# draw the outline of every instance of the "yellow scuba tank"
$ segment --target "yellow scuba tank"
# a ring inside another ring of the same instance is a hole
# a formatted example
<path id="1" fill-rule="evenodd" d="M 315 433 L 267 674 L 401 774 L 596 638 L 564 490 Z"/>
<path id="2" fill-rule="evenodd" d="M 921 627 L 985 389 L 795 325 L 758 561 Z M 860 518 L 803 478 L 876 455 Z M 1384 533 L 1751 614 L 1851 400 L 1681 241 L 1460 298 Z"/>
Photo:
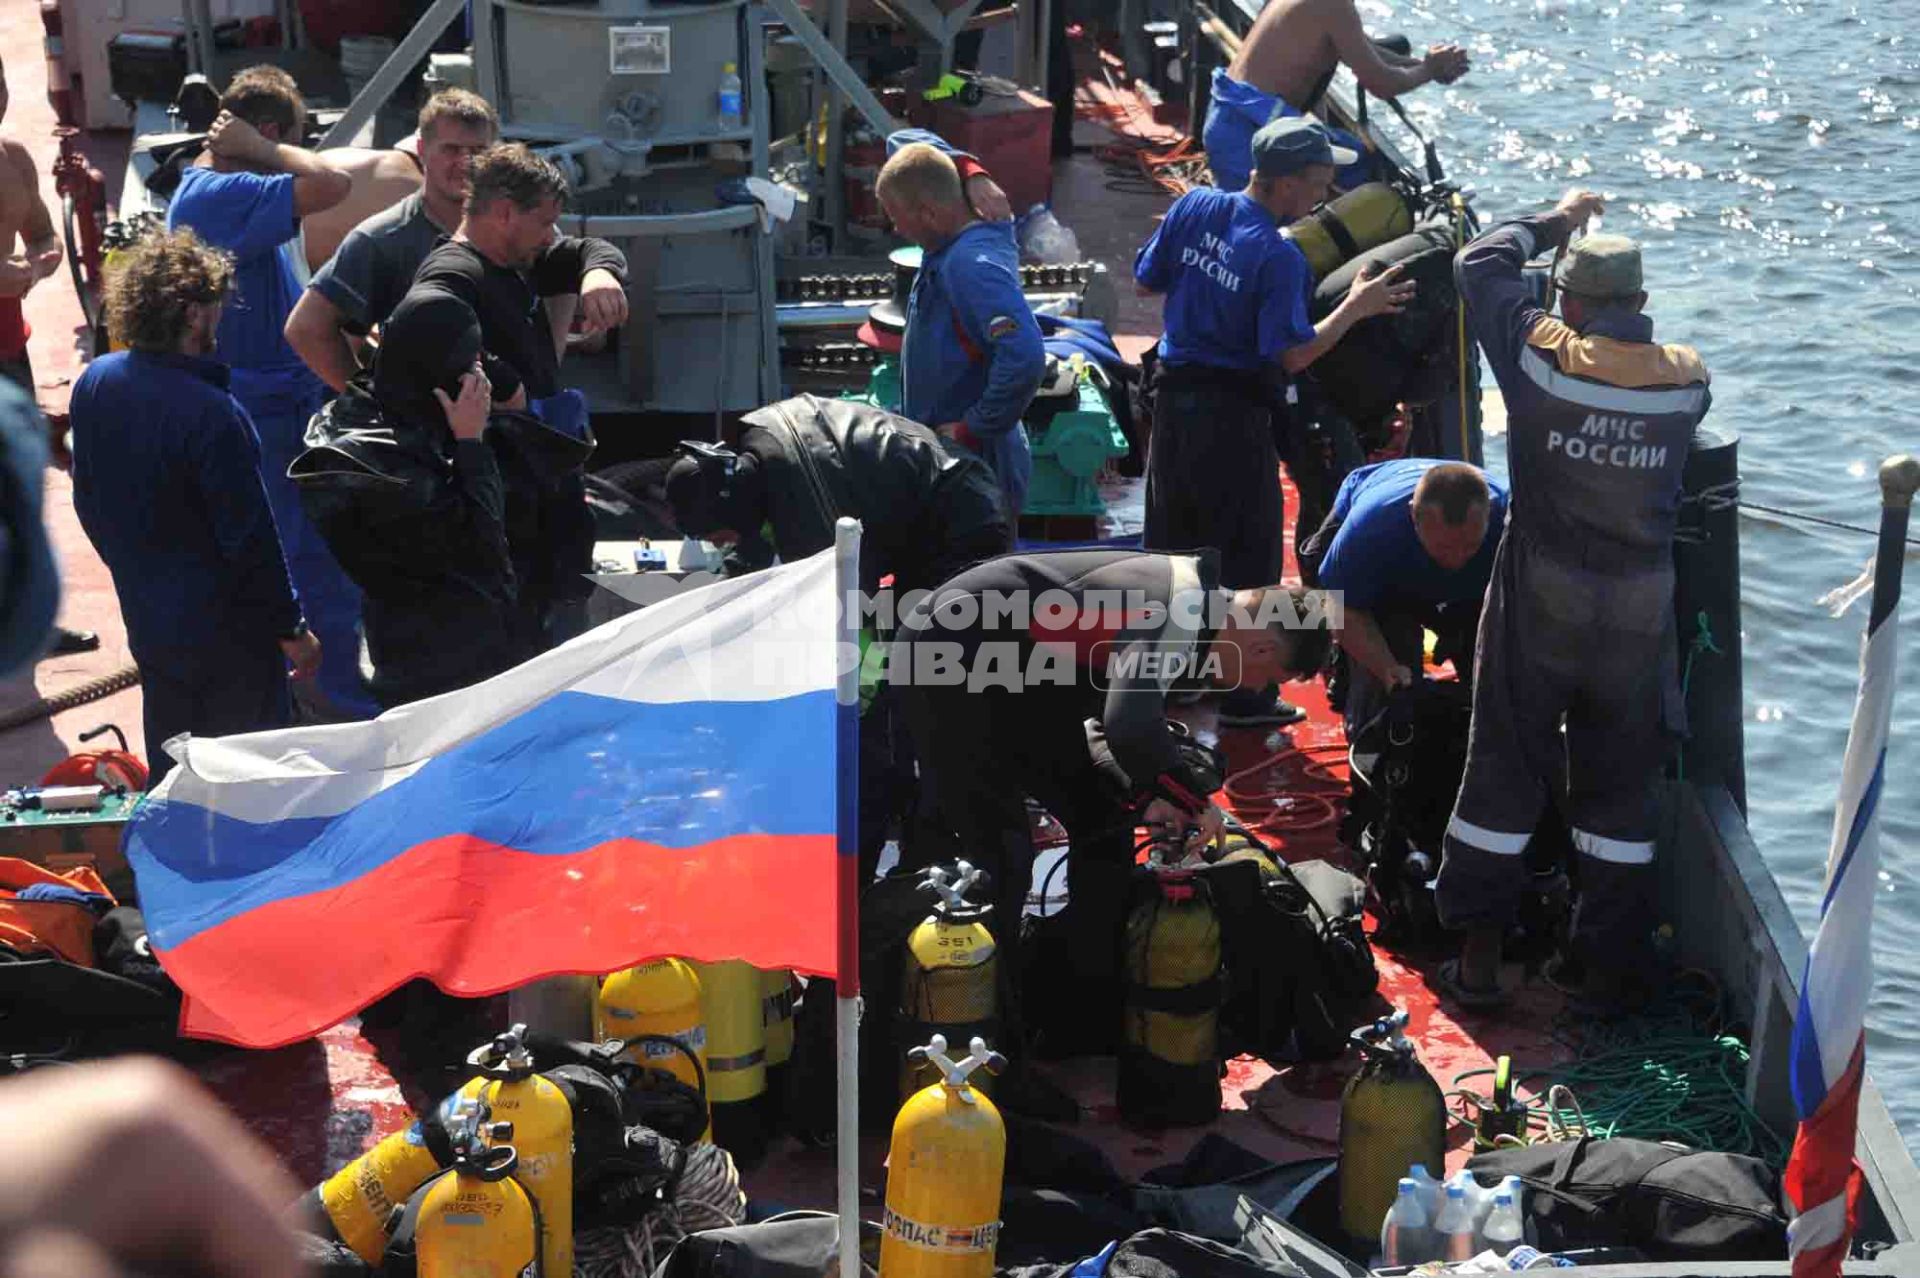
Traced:
<path id="1" fill-rule="evenodd" d="M 1412 1042 L 1404 1034 L 1408 1014 L 1403 1009 L 1353 1032 L 1351 1039 L 1362 1051 L 1363 1065 L 1344 1090 L 1340 1109 L 1338 1183 L 1342 1229 L 1355 1241 L 1377 1246 L 1383 1221 L 1395 1200 L 1399 1181 L 1413 1164 L 1423 1164 L 1435 1178 L 1443 1177 L 1447 1113 L 1442 1090 L 1420 1062 Z"/>
<path id="2" fill-rule="evenodd" d="M 909 933 L 904 962 L 896 1042 L 916 1044 L 934 1033 L 951 1042 L 999 1033 L 998 946 L 984 922 L 991 908 L 973 904 L 964 895 L 982 882 L 983 873 L 963 860 L 956 865 L 957 877 L 950 883 L 945 869 L 937 866 L 926 871 L 925 884 L 938 896 L 931 913 Z M 902 1101 L 940 1080 L 942 1074 L 923 1054 L 918 1063 L 910 1051 L 903 1064 L 900 1081 Z M 974 1090 L 991 1093 L 984 1078 Z"/>
<path id="3" fill-rule="evenodd" d="M 762 1008 L 766 1045 L 766 1061 L 770 1070 L 785 1066 L 791 1059 L 794 1043 L 794 1002 L 792 985 L 793 975 L 789 969 L 765 969 L 760 971 L 762 992 Z"/>
<path id="4" fill-rule="evenodd" d="M 1145 898 L 1132 910 L 1125 924 L 1125 989 L 1123 999 L 1122 1044 L 1117 1073 L 1117 1104 L 1124 1119 L 1147 1126 L 1206 1124 L 1218 1116 L 1221 1104 L 1218 1011 L 1224 997 L 1221 927 L 1204 881 L 1183 870 L 1157 870 Z"/>
<path id="5" fill-rule="evenodd" d="M 778 1121 L 787 1092 L 788 1066 L 793 1054 L 795 1038 L 795 1006 L 793 973 L 787 969 L 761 969 L 762 1013 L 765 1030 L 770 1121 Z"/>
<path id="6" fill-rule="evenodd" d="M 1361 253 L 1387 243 L 1413 230 L 1413 214 L 1403 195 L 1388 183 L 1376 182 L 1357 187 L 1288 226 L 1286 232 L 1304 253 L 1317 281 Z"/>
<path id="7" fill-rule="evenodd" d="M 573 1267 L 573 1124 L 571 1108 L 558 1086 L 535 1072 L 535 1063 L 525 1045 L 526 1026 L 517 1024 L 468 1056 L 468 1063 L 481 1072 L 458 1093 L 463 1098 L 482 1101 L 495 1118 L 512 1125 L 517 1156 L 516 1178 L 535 1199 L 541 1223 L 541 1260 L 544 1274 L 570 1275 Z"/>
<path id="8" fill-rule="evenodd" d="M 880 1278 L 992 1278 L 999 1230 L 1005 1154 L 1005 1127 L 991 1099 L 969 1083 L 969 1075 L 982 1065 L 995 1073 L 1006 1065 L 1003 1057 L 988 1050 L 982 1038 L 972 1038 L 969 1056 L 957 1063 L 947 1057 L 945 1037 L 935 1034 L 927 1046 L 913 1049 L 912 1056 L 937 1071 L 939 1080 L 908 1098 L 895 1119 L 890 1144 L 884 1226 L 879 1265 Z"/>
<path id="9" fill-rule="evenodd" d="M 453 1112 L 455 1098 L 450 1097 L 440 1105 L 439 1121 L 416 1120 L 404 1130 L 390 1135 L 309 1192 L 303 1203 L 311 1230 L 337 1239 L 369 1264 L 378 1266 L 389 1240 L 397 1212 L 426 1181 L 452 1162 L 453 1154 L 444 1122 Z"/>
<path id="10" fill-rule="evenodd" d="M 539 1244 L 541 1222 L 535 1201 L 513 1175 L 518 1162 L 511 1123 L 485 1124 L 486 1106 L 469 1097 L 461 1101 L 453 1127 L 453 1164 L 430 1184 L 409 1210 L 415 1214 L 412 1229 L 416 1278 L 535 1278 L 542 1274 Z"/>
<path id="11" fill-rule="evenodd" d="M 630 1042 L 622 1058 L 658 1069 L 703 1092 L 706 1086 L 707 1036 L 703 1018 L 701 981 L 693 966 L 678 958 L 662 958 L 606 976 L 594 1005 L 594 1033 L 597 1040 L 617 1039 Z M 712 1139 L 710 1123 L 703 1140 Z M 675 1050 L 675 1042 L 686 1050 Z"/>
<path id="12" fill-rule="evenodd" d="M 766 1092 L 766 1033 L 760 972 L 741 960 L 695 964 L 701 983 L 703 1013 L 707 1031 L 707 1084 L 714 1140 L 742 1163 L 755 1161 L 764 1152 L 766 1137 L 762 1100 Z"/>

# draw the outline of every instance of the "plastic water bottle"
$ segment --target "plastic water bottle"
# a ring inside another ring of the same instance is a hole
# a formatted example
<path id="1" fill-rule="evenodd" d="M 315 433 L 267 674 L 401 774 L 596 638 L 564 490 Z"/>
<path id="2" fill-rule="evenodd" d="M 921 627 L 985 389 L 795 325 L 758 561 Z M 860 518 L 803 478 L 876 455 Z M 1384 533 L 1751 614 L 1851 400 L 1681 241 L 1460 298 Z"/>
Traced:
<path id="1" fill-rule="evenodd" d="M 1523 1235 L 1523 1224 L 1517 1200 L 1514 1194 L 1503 1184 L 1494 1194 L 1494 1200 L 1482 1233 L 1482 1238 L 1486 1247 L 1503 1256 L 1519 1244 Z"/>
<path id="2" fill-rule="evenodd" d="M 1477 1248 L 1471 1208 L 1465 1188 L 1457 1179 L 1447 1182 L 1444 1202 L 1434 1227 L 1437 1235 L 1440 1255 L 1436 1258 L 1450 1262 L 1468 1261 L 1476 1254 Z"/>
<path id="3" fill-rule="evenodd" d="M 728 130 L 740 130 L 744 124 L 743 85 L 735 62 L 728 62 L 724 64 L 718 94 L 718 112 L 720 128 Z"/>
<path id="4" fill-rule="evenodd" d="M 1434 1232 L 1429 1223 L 1429 1217 L 1421 1200 L 1421 1188 L 1412 1177 L 1399 1180 L 1398 1194 L 1383 1223 L 1381 1241 L 1382 1256 L 1386 1266 L 1414 1266 L 1438 1258 Z"/>
<path id="5" fill-rule="evenodd" d="M 1414 1163 L 1409 1167 L 1408 1178 L 1413 1180 L 1418 1188 L 1421 1204 L 1429 1221 L 1436 1218 L 1441 1207 L 1444 1190 L 1443 1183 L 1429 1172 L 1423 1163 Z"/>
<path id="6" fill-rule="evenodd" d="M 1492 1205 L 1492 1192 L 1482 1188 L 1475 1176 L 1463 1168 L 1445 1182 L 1448 1187 L 1459 1185 L 1463 1190 L 1471 1222 L 1476 1232 L 1483 1223 Z"/>

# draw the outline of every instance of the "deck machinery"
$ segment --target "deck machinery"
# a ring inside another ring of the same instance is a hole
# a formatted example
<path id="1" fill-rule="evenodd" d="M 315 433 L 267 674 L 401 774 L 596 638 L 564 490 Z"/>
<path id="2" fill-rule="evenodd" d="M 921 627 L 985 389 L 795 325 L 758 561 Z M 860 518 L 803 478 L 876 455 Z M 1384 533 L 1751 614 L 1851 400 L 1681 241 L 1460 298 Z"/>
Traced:
<path id="1" fill-rule="evenodd" d="M 769 116 L 760 38 L 750 38 L 746 0 L 662 3 L 651 0 L 602 0 L 593 6 L 543 6 L 512 0 L 480 0 L 473 7 L 472 70 L 477 90 L 499 108 L 504 137 L 526 142 L 562 164 L 574 193 L 562 229 L 609 239 L 627 254 L 632 319 L 604 352 L 583 355 L 569 374 L 600 412 L 733 412 L 747 411 L 779 393 L 773 248 L 759 205 L 721 194 L 728 181 L 767 171 Z M 739 113 L 721 111 L 721 84 L 732 73 L 742 88 Z"/>

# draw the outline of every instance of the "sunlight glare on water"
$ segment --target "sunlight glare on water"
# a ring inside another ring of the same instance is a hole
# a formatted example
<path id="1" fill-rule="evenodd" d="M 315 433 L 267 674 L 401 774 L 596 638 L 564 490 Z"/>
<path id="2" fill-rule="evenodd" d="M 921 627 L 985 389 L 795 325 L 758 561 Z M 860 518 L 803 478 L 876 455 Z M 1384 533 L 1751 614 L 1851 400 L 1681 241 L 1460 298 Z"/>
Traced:
<path id="1" fill-rule="evenodd" d="M 1913 0 L 1801 3 L 1784 0 L 1437 0 L 1392 6 L 1361 0 L 1361 13 L 1374 33 L 1405 32 L 1418 47 L 1451 39 L 1471 49 L 1474 71 L 1452 87 L 1429 86 L 1402 100 L 1420 127 L 1437 141 L 1450 174 L 1472 186 L 1483 219 L 1542 209 L 1576 183 L 1608 193 L 1607 230 L 1641 239 L 1658 335 L 1697 346 L 1713 371 L 1714 423 L 1741 432 L 1743 496 L 1867 526 L 1877 522 L 1876 465 L 1891 452 L 1920 450 L 1912 399 L 1920 374 L 1912 335 L 1919 330 L 1920 54 Z M 1840 764 L 1856 686 L 1865 603 L 1834 620 L 1814 600 L 1857 576 L 1872 541 L 1846 533 L 1752 515 L 1742 521 L 1748 788 L 1753 834 L 1809 933 L 1816 913 Z M 1882 807 L 1883 878 L 1875 929 L 1878 969 L 1870 1013 L 1870 1064 L 1911 1145 L 1920 1134 L 1920 971 L 1908 957 L 1920 948 L 1920 745 L 1899 726 L 1920 724 L 1920 615 L 1902 636 L 1902 677 Z M 1489 464 L 1503 468 L 1504 439 L 1491 438 Z"/>

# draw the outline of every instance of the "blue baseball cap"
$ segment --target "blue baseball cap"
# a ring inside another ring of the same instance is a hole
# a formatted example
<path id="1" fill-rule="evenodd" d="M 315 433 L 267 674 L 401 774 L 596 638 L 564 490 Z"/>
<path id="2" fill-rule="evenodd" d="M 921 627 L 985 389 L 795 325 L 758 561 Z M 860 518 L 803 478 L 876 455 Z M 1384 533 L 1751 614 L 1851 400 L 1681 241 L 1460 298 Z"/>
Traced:
<path id="1" fill-rule="evenodd" d="M 1329 130 L 1318 121 L 1308 117 L 1288 116 L 1271 120 L 1254 134 L 1251 145 L 1255 173 L 1264 177 L 1285 176 L 1314 165 L 1346 166 L 1359 161 L 1359 152 L 1334 145 Z"/>

